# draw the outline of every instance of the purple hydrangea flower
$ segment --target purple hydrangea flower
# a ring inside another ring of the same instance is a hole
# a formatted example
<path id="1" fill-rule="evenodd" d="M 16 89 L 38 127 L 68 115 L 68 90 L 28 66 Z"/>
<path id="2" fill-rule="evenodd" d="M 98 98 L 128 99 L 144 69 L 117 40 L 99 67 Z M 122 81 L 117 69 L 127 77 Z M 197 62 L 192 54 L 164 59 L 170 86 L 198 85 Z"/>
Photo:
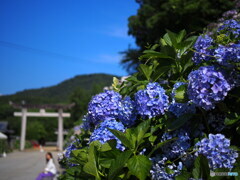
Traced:
<path id="1" fill-rule="evenodd" d="M 68 167 L 69 166 L 75 166 L 77 165 L 72 163 L 68 160 L 71 158 L 71 152 L 74 150 L 80 149 L 79 148 L 77 145 L 77 143 L 80 143 L 80 140 L 76 140 L 72 142 L 69 144 L 70 145 L 66 147 L 63 153 L 64 155 L 67 160 Z"/>
<path id="2" fill-rule="evenodd" d="M 228 46 L 219 45 L 218 48 L 216 48 L 214 52 L 214 56 L 215 56 L 218 63 L 222 65 L 230 65 L 232 63 L 236 63 L 240 62 L 240 44 L 232 44 Z"/>
<path id="3" fill-rule="evenodd" d="M 233 19 L 229 20 L 227 20 L 223 22 L 223 25 L 219 27 L 218 32 L 222 33 L 220 32 L 224 31 L 226 34 L 227 35 L 233 34 L 234 36 L 234 38 L 239 38 L 240 36 L 240 22 L 237 21 Z"/>
<path id="4" fill-rule="evenodd" d="M 159 115 L 163 115 L 168 108 L 168 102 L 169 104 L 168 97 L 165 93 L 165 90 L 157 83 L 149 83 L 146 88 L 147 89 L 141 90 L 139 90 L 135 95 L 136 109 L 138 114 L 145 118 L 146 117 L 151 118 Z"/>
<path id="5" fill-rule="evenodd" d="M 234 150 L 230 149 L 230 140 L 226 138 L 225 137 L 224 135 L 220 134 L 215 134 L 217 135 L 211 134 L 209 134 L 209 138 L 205 138 L 198 142 L 195 146 L 197 150 L 198 151 L 194 154 L 197 156 L 200 154 L 204 155 L 208 159 L 210 168 L 212 169 L 221 168 L 227 168 L 232 169 L 234 164 L 235 163 L 238 156 L 238 153 Z"/>
<path id="6" fill-rule="evenodd" d="M 117 142 L 117 148 L 123 151 L 126 148 L 120 143 L 122 142 L 107 129 L 113 129 L 124 132 L 125 131 L 125 127 L 124 126 L 121 122 L 117 122 L 115 119 L 111 118 L 109 118 L 102 122 L 99 127 L 94 130 L 90 137 L 90 142 L 98 140 L 99 142 L 103 144 L 107 142 L 109 140 L 115 139 Z"/>
<path id="7" fill-rule="evenodd" d="M 167 160 L 168 160 L 167 157 L 159 158 L 161 157 L 156 157 L 151 159 L 152 163 L 153 161 L 152 169 L 150 171 L 152 179 L 153 180 L 174 180 L 175 178 L 175 176 L 177 176 L 181 174 L 181 171 L 183 168 L 182 162 L 179 162 L 178 166 L 173 163 L 171 164 L 166 164 Z M 167 173 L 166 168 L 170 169 L 172 171 L 171 173 Z"/>
<path id="8" fill-rule="evenodd" d="M 164 133 L 162 137 L 161 142 L 163 142 L 170 139 L 175 138 L 177 137 L 178 139 L 172 142 L 167 143 L 167 144 L 162 147 L 162 151 L 163 151 L 165 156 L 171 159 L 172 158 L 177 158 L 177 157 L 185 155 L 187 150 L 190 148 L 190 139 L 189 134 L 187 131 L 183 130 L 177 130 L 173 132 L 168 132 Z"/>
<path id="9" fill-rule="evenodd" d="M 225 18 L 229 18 L 228 19 L 233 17 L 234 16 L 238 14 L 238 11 L 234 9 L 232 10 L 230 10 L 223 13 L 223 17 Z"/>
<path id="10" fill-rule="evenodd" d="M 124 125 L 129 126 L 133 125 L 136 119 L 135 106 L 134 102 L 128 97 L 122 100 L 122 96 L 118 93 L 114 91 L 111 91 L 107 90 L 103 93 L 101 93 L 93 97 L 89 104 L 88 109 L 88 116 L 86 121 L 91 125 L 95 126 L 106 119 L 109 118 L 119 119 Z"/>
<path id="11" fill-rule="evenodd" d="M 225 78 L 222 72 L 215 70 L 217 69 L 213 66 L 204 66 L 206 67 L 201 67 L 197 70 L 191 72 L 188 77 L 189 82 L 188 89 L 188 96 L 196 105 L 205 109 L 205 110 L 209 110 L 215 108 L 215 104 L 220 101 L 224 100 L 224 99 L 231 87 L 227 80 Z"/>
<path id="12" fill-rule="evenodd" d="M 213 44 L 213 40 L 210 36 L 206 35 L 205 36 L 201 35 L 202 36 L 199 36 L 195 44 L 194 43 L 194 47 L 196 51 L 197 52 L 194 52 L 192 60 L 194 63 L 198 64 L 204 61 L 208 61 L 212 59 L 212 57 L 211 57 L 213 54 L 213 49 L 210 49 L 210 48 Z"/>
<path id="13" fill-rule="evenodd" d="M 119 110 L 121 106 L 121 100 L 122 98 L 120 94 L 114 91 L 107 90 L 105 92 L 94 96 L 90 102 L 88 108 L 88 112 L 89 116 L 91 119 L 91 123 L 95 124 L 93 125 L 97 125 L 101 122 L 105 120 L 105 118 L 109 118 L 109 117 L 113 118 L 117 118 L 119 114 Z"/>
<path id="14" fill-rule="evenodd" d="M 126 98 L 122 100 L 121 107 L 119 114 L 119 118 L 122 123 L 126 126 L 129 127 L 133 125 L 134 125 L 136 118 L 136 109 L 135 105 L 136 106 L 134 101 L 132 101 L 130 97 L 126 97 Z"/>

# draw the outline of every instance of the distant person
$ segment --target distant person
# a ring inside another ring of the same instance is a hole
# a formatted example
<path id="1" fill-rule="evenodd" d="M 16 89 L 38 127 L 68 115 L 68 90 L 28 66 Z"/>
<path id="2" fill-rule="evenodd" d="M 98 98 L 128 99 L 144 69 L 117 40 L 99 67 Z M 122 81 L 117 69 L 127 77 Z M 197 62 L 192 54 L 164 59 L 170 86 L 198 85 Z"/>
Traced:
<path id="1" fill-rule="evenodd" d="M 48 152 L 46 154 L 46 166 L 44 170 L 44 172 L 41 172 L 36 179 L 37 180 L 43 180 L 45 178 L 51 178 L 53 179 L 56 174 L 56 171 L 57 173 L 56 167 L 54 163 L 52 153 Z"/>
<path id="2" fill-rule="evenodd" d="M 45 139 L 42 137 L 38 140 L 39 144 L 39 145 L 44 146 L 45 146 Z"/>

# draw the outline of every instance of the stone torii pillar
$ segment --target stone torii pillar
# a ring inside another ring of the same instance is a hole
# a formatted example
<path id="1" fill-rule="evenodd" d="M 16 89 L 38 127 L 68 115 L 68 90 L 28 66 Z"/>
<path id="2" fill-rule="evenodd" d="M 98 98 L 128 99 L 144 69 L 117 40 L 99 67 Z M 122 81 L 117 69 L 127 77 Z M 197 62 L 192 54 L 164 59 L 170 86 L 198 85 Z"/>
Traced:
<path id="1" fill-rule="evenodd" d="M 63 111 L 64 110 L 60 109 L 58 111 L 59 114 L 58 119 L 58 146 L 60 151 L 64 150 L 63 149 Z"/>
<path id="2" fill-rule="evenodd" d="M 63 113 L 63 109 L 69 109 L 74 106 L 74 104 L 62 105 L 39 105 L 21 104 L 17 104 L 10 102 L 10 106 L 11 105 L 15 108 L 20 108 L 21 110 L 21 112 L 14 112 L 14 116 L 22 117 L 20 118 L 22 119 L 21 126 L 21 131 L 20 146 L 20 150 L 23 151 L 25 147 L 26 129 L 27 121 L 27 117 L 58 117 L 58 150 L 62 151 L 63 149 L 63 118 L 68 118 L 70 117 L 70 113 Z M 58 109 L 58 113 L 54 112 L 46 112 L 45 109 Z M 28 112 L 27 109 L 40 109 L 40 112 Z"/>
<path id="3" fill-rule="evenodd" d="M 22 108 L 22 112 L 21 127 L 21 133 L 20 146 L 20 150 L 23 151 L 25 147 L 26 130 L 27 118 L 27 110 L 26 108 Z"/>

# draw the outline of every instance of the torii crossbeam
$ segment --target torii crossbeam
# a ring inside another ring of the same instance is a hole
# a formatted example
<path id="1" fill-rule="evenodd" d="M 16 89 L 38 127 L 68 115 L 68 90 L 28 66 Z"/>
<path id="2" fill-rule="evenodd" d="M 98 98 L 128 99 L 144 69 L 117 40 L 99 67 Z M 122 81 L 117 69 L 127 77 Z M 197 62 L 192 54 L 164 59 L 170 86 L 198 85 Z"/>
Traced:
<path id="1" fill-rule="evenodd" d="M 21 133 L 20 146 L 20 150 L 23 151 L 25 147 L 26 129 L 27 121 L 27 117 L 58 117 L 58 148 L 61 152 L 63 149 L 63 118 L 68 118 L 70 117 L 70 113 L 63 113 L 63 110 L 69 109 L 73 107 L 75 105 L 73 104 L 62 105 L 54 104 L 47 104 L 43 105 L 35 104 L 24 104 L 26 103 L 19 104 L 10 102 L 10 106 L 11 105 L 15 108 L 21 109 L 21 112 L 14 112 L 14 116 L 21 117 L 22 122 L 21 123 Z M 40 109 L 40 111 L 38 112 L 30 112 L 26 111 L 29 109 Z M 46 112 L 45 109 L 51 109 L 58 110 L 58 112 Z"/>

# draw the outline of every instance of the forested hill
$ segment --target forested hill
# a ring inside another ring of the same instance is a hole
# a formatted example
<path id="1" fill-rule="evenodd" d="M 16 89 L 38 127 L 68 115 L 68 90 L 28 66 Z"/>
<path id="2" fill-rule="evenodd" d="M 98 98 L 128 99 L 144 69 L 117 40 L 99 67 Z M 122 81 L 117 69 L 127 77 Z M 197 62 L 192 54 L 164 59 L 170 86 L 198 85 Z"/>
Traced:
<path id="1" fill-rule="evenodd" d="M 18 102 L 24 100 L 28 103 L 66 103 L 68 102 L 70 97 L 75 90 L 80 89 L 88 91 L 91 91 L 95 89 L 93 88 L 103 88 L 104 86 L 108 86 L 112 84 L 113 75 L 105 74 L 90 74 L 88 75 L 79 75 L 72 78 L 64 81 L 54 86 L 47 87 L 36 89 L 25 90 L 12 95 L 2 96 L 0 98 L 0 103 L 8 103 L 8 101 L 14 101 Z"/>
<path id="2" fill-rule="evenodd" d="M 64 122 L 64 128 L 68 129 L 72 128 L 75 122 L 77 121 L 86 113 L 87 109 L 88 103 L 93 95 L 102 92 L 103 88 L 112 84 L 113 75 L 103 74 L 91 74 L 87 75 L 79 75 L 72 78 L 64 81 L 54 86 L 46 87 L 37 89 L 25 90 L 12 95 L 0 96 L 0 121 L 5 121 L 9 122 L 9 128 L 15 132 L 14 135 L 20 135 L 21 122 L 19 117 L 13 117 L 13 112 L 16 111 L 14 108 L 9 105 L 9 101 L 17 102 L 20 103 L 23 99 L 26 103 L 33 104 L 48 104 L 52 103 L 56 104 L 75 103 L 75 106 L 71 110 L 71 118 Z M 46 138 L 47 137 L 49 141 L 55 141 L 57 136 L 53 133 L 57 128 L 57 118 L 49 120 L 49 118 L 45 118 L 31 117 L 31 121 L 28 121 L 27 132 L 27 136 L 26 138 L 30 140 L 34 139 L 36 140 L 42 137 Z"/>

